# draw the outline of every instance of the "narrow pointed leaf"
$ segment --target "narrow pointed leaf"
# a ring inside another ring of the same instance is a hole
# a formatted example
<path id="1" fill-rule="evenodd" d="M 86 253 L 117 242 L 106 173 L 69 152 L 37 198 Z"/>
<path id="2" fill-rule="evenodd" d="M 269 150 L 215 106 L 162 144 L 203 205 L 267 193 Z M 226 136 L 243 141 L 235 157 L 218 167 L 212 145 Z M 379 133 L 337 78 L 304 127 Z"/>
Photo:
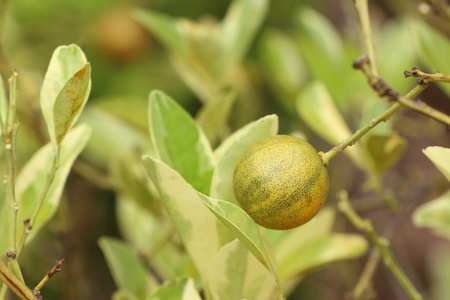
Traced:
<path id="1" fill-rule="evenodd" d="M 450 239 L 450 191 L 449 191 L 437 198 L 420 206 L 420 207 L 416 209 L 413 215 L 413 220 L 414 224 L 418 227 L 423 227 L 432 228 L 437 235 L 443 236 Z"/>
<path id="2" fill-rule="evenodd" d="M 221 95 L 217 100 L 207 103 L 203 107 L 199 112 L 196 118 L 197 122 L 203 130 L 211 145 L 216 145 L 219 140 L 224 134 L 227 127 L 227 123 L 231 113 L 231 109 L 236 99 L 236 95 L 233 91 L 225 95 Z"/>
<path id="3" fill-rule="evenodd" d="M 181 174 L 186 181 L 199 191 L 209 193 L 211 179 L 214 168 L 214 159 L 212 150 L 203 132 L 188 113 L 172 99 L 160 91 L 155 91 L 150 94 L 149 109 L 149 122 L 151 139 L 161 160 Z"/>
<path id="4" fill-rule="evenodd" d="M 217 159 L 217 165 L 215 169 L 211 185 L 211 191 L 210 196 L 221 199 L 237 204 L 234 194 L 232 184 L 235 166 L 238 160 L 244 151 L 254 143 L 259 141 L 265 138 L 276 134 L 278 130 L 278 117 L 275 115 L 271 115 L 262 118 L 245 126 L 233 134 L 224 141 L 220 147 L 216 150 L 215 155 Z"/>
<path id="5" fill-rule="evenodd" d="M 337 109 L 326 87 L 320 82 L 316 81 L 307 86 L 297 97 L 297 111 L 306 124 L 320 136 L 333 145 L 336 145 L 344 139 L 352 135 L 352 133 L 340 113 Z M 362 169 L 366 169 L 366 164 L 363 152 L 358 144 L 348 148 L 344 151 L 353 161 L 356 165 Z"/>
<path id="6" fill-rule="evenodd" d="M 230 54 L 231 59 L 234 61 L 238 61 L 244 57 L 248 51 L 252 42 L 266 15 L 268 10 L 269 2 L 268 0 L 234 0 L 231 5 L 222 24 L 223 40 Z"/>
<path id="7" fill-rule="evenodd" d="M 160 194 L 162 202 L 169 214 L 186 248 L 203 280 L 207 282 L 207 274 L 208 264 L 223 244 L 218 233 L 218 227 L 224 227 L 208 209 L 204 206 L 195 189 L 184 180 L 181 175 L 160 160 L 154 159 L 148 156 L 144 156 L 143 159 L 144 168 Z"/>
<path id="8" fill-rule="evenodd" d="M 222 247 L 218 253 L 214 256 L 209 265 L 208 274 L 208 281 L 211 287 L 211 292 L 213 299 L 240 299 L 243 291 L 244 278 L 246 273 L 248 251 L 244 245 L 237 239 L 236 239 Z"/>
<path id="9" fill-rule="evenodd" d="M 372 166 L 372 170 L 373 170 L 378 174 L 382 174 L 388 170 L 399 160 L 401 156 L 404 152 L 406 147 L 406 140 L 396 134 L 384 135 L 372 134 L 367 137 L 363 142 L 364 148 L 366 150 L 367 156 Z"/>
<path id="10" fill-rule="evenodd" d="M 450 182 L 450 148 L 438 147 L 439 146 L 434 146 L 432 147 L 427 147 L 423 152 L 434 164 Z"/>
<path id="11" fill-rule="evenodd" d="M 198 194 L 203 202 L 216 216 L 247 248 L 267 269 L 271 271 L 277 282 L 281 293 L 281 284 L 278 277 L 277 271 L 260 234 L 258 227 L 248 214 L 238 206 L 227 201 L 211 198 L 200 193 Z"/>
<path id="12" fill-rule="evenodd" d="M 40 101 L 45 120 L 49 131 L 50 138 L 55 148 L 58 147 L 66 134 L 76 121 L 84 106 L 88 98 L 91 86 L 90 76 L 91 72 L 91 67 L 81 49 L 77 45 L 59 46 L 53 54 L 47 71 L 41 91 Z"/>
<path id="13" fill-rule="evenodd" d="M 105 237 L 101 237 L 99 241 L 99 245 L 103 252 L 114 280 L 118 288 L 122 290 L 125 290 L 131 293 L 138 299 L 145 299 L 150 293 L 150 289 L 147 280 L 147 276 L 145 267 L 141 261 L 140 261 L 136 252 L 122 241 L 114 238 Z"/>

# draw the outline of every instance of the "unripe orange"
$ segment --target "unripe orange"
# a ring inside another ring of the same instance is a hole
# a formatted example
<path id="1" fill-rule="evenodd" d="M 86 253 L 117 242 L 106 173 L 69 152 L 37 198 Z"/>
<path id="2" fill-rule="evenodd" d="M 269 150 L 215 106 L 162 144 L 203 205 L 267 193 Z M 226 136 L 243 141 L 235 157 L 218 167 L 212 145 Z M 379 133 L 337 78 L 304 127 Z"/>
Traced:
<path id="1" fill-rule="evenodd" d="M 260 225 L 272 229 L 291 229 L 306 223 L 314 217 L 323 205 L 328 195 L 329 185 L 328 173 L 317 151 L 307 142 L 297 137 L 281 135 L 266 138 L 254 144 L 245 151 L 238 161 L 234 174 L 233 187 L 236 198 L 243 209 Z"/>

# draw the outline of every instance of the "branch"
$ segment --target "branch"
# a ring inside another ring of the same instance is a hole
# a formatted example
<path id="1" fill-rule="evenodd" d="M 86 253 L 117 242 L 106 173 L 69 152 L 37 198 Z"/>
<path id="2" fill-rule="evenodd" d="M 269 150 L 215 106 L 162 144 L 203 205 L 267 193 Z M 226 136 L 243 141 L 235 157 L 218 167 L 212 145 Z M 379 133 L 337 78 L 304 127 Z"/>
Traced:
<path id="1" fill-rule="evenodd" d="M 30 289 L 12 273 L 6 265 L 0 260 L 0 281 L 4 282 L 12 292 L 14 292 L 20 299 L 25 300 L 35 300 L 39 299 L 35 297 Z"/>
<path id="2" fill-rule="evenodd" d="M 61 268 L 62 264 L 66 261 L 63 259 L 59 260 L 61 261 L 56 261 L 55 265 L 54 266 L 46 275 L 37 286 L 33 289 L 33 293 L 37 298 L 42 299 L 42 297 L 40 293 L 41 288 L 45 285 L 52 276 L 61 271 Z"/>
<path id="3" fill-rule="evenodd" d="M 384 260 L 385 265 L 387 266 L 398 280 L 410 297 L 414 300 L 423 300 L 422 296 L 416 289 L 399 265 L 392 251 L 388 240 L 378 235 L 371 221 L 363 219 L 356 213 L 349 200 L 347 192 L 343 191 L 339 194 L 339 202 L 338 206 L 339 210 L 345 214 L 349 220 L 358 230 L 363 231 L 366 235 L 378 249 Z"/>
<path id="4" fill-rule="evenodd" d="M 416 66 L 414 66 L 411 71 L 409 71 L 405 70 L 404 72 L 405 78 L 412 77 L 417 77 L 417 83 L 421 85 L 425 85 L 429 83 L 430 82 L 445 82 L 450 83 L 450 75 L 446 75 L 442 73 L 438 72 L 436 72 L 432 74 L 423 72 Z"/>
<path id="5" fill-rule="evenodd" d="M 353 135 L 346 139 L 345 139 L 326 153 L 320 152 L 324 165 L 328 165 L 329 161 L 338 154 L 344 150 L 349 146 L 354 145 L 358 140 L 379 123 L 384 122 L 390 119 L 393 114 L 399 110 L 403 105 L 399 103 L 396 103 L 393 105 L 379 116 L 371 120 L 367 125 L 360 129 L 356 131 Z M 427 87 L 421 86 L 417 86 L 407 94 L 406 97 L 411 98 L 416 96 Z"/>

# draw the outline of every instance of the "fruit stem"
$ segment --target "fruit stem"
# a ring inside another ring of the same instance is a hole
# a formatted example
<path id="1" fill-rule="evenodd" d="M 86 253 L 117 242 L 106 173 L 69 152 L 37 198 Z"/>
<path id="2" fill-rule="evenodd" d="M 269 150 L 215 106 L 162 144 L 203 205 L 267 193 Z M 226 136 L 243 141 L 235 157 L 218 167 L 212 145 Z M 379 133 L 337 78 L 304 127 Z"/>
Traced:
<path id="1" fill-rule="evenodd" d="M 377 248 L 380 252 L 385 264 L 391 271 L 398 280 L 405 290 L 413 300 L 419 300 L 423 299 L 422 295 L 419 293 L 399 265 L 392 251 L 389 240 L 383 237 L 379 236 L 370 220 L 362 219 L 356 212 L 349 201 L 348 194 L 345 190 L 339 193 L 339 202 L 338 206 L 339 210 L 345 214 L 350 222 L 359 230 L 365 233 L 367 236 Z"/>
<path id="2" fill-rule="evenodd" d="M 372 120 L 366 125 L 358 130 L 351 136 L 341 141 L 338 145 L 334 147 L 330 150 L 326 152 L 319 152 L 319 156 L 320 155 L 325 166 L 327 166 L 330 160 L 348 147 L 353 145 L 368 132 L 374 127 L 380 123 L 388 121 L 394 113 L 396 113 L 399 109 L 403 107 L 403 103 L 397 102 L 380 115 Z M 422 92 L 427 86 L 417 85 L 408 93 L 403 97 L 410 99 L 414 98 Z"/>

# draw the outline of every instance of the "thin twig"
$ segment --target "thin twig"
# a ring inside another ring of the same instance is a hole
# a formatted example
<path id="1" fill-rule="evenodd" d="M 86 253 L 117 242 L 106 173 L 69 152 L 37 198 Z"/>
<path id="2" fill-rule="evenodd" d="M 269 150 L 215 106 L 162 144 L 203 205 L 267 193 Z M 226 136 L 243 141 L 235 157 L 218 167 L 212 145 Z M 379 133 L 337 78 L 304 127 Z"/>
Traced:
<path id="1" fill-rule="evenodd" d="M 385 264 L 391 271 L 398 280 L 410 297 L 415 300 L 419 300 L 423 299 L 421 294 L 416 289 L 399 265 L 392 251 L 388 240 L 379 236 L 370 220 L 362 219 L 353 208 L 348 198 L 348 194 L 344 191 L 339 194 L 339 210 L 345 214 L 349 220 L 358 230 L 363 231 L 366 235 L 378 249 L 383 258 Z"/>
<path id="2" fill-rule="evenodd" d="M 416 66 L 414 66 L 411 71 L 405 70 L 404 73 L 405 78 L 412 77 L 417 77 L 417 83 L 421 85 L 427 84 L 431 82 L 445 82 L 450 83 L 450 75 L 447 75 L 439 72 L 433 73 L 427 73 L 422 71 Z"/>
<path id="3" fill-rule="evenodd" d="M 20 280 L 16 277 L 8 267 L 0 260 L 0 281 L 4 282 L 12 292 L 14 292 L 20 299 L 25 300 L 37 300 L 37 299 L 33 294 L 31 290 Z"/>
<path id="4" fill-rule="evenodd" d="M 372 251 L 366 263 L 359 279 L 352 292 L 352 297 L 356 300 L 361 299 L 364 293 L 367 289 L 370 283 L 377 268 L 380 258 L 380 251 L 376 248 L 372 250 Z"/>
<path id="5" fill-rule="evenodd" d="M 379 123 L 387 121 L 391 118 L 393 114 L 397 112 L 403 105 L 399 103 L 396 103 L 393 105 L 379 116 L 373 119 L 365 126 L 356 131 L 353 135 L 345 139 L 326 153 L 320 152 L 324 165 L 328 165 L 330 160 L 348 147 L 354 145 L 358 140 Z M 407 94 L 406 97 L 411 98 L 415 97 L 427 87 L 421 86 L 417 86 Z"/>
<path id="6" fill-rule="evenodd" d="M 36 221 L 38 215 L 50 188 L 54 180 L 57 171 L 59 167 L 60 148 L 57 148 L 54 152 L 52 163 L 52 167 L 49 174 L 47 176 L 46 181 L 40 195 L 38 204 L 28 222 L 28 219 L 24 221 L 25 229 L 21 237 L 17 250 L 17 255 L 20 255 L 21 251 L 22 251 L 25 244 L 26 240 L 34 225 Z"/>
<path id="7" fill-rule="evenodd" d="M 57 260 L 54 266 L 46 275 L 36 287 L 32 291 L 35 296 L 40 299 L 42 298 L 40 292 L 40 291 L 42 288 L 49 280 L 52 276 L 61 271 L 61 267 L 62 265 L 65 261 L 66 260 L 62 259 L 58 261 Z"/>

